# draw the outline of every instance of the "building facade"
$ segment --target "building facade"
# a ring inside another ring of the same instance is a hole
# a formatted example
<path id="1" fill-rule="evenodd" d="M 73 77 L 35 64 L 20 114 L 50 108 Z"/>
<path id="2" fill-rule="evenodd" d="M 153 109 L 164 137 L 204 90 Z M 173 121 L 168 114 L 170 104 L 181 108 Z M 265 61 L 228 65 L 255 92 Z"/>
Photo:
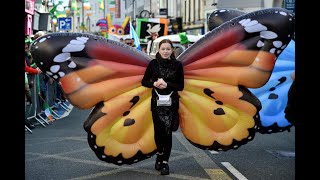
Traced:
<path id="1" fill-rule="evenodd" d="M 217 9 L 224 8 L 230 8 L 235 9 L 246 12 L 250 12 L 261 9 L 275 7 L 283 7 L 283 0 L 219 0 L 178 0 L 174 1 L 164 0 L 126 0 L 125 4 L 126 14 L 132 18 L 132 19 L 141 17 L 143 11 L 148 11 L 149 17 L 154 18 L 162 18 L 164 17 L 169 19 L 169 29 L 174 28 L 172 22 L 178 22 L 182 27 L 179 31 L 185 31 L 189 34 L 197 35 L 199 34 L 203 34 L 207 32 L 207 18 L 211 13 Z"/>
<path id="2" fill-rule="evenodd" d="M 95 33 L 100 30 L 96 23 L 99 19 L 104 18 L 110 13 L 114 24 L 121 24 L 126 16 L 129 16 L 133 22 L 136 18 L 167 18 L 169 22 L 168 34 L 173 34 L 184 31 L 192 35 L 204 34 L 208 31 L 207 26 L 207 18 L 214 10 L 222 8 L 231 8 L 246 12 L 250 12 L 261 9 L 275 7 L 284 7 L 284 1 L 289 1 L 294 3 L 294 0 L 209 0 L 177 0 L 173 1 L 169 0 L 101 0 L 104 4 L 104 9 L 100 8 L 99 0 L 25 0 L 26 6 L 25 13 L 26 17 L 25 24 L 25 32 L 28 34 L 38 30 L 53 32 L 60 31 L 57 25 L 53 25 L 49 12 L 58 1 L 63 1 L 64 8 L 70 11 L 67 15 L 68 17 L 72 17 L 72 32 L 83 32 L 83 25 L 87 32 Z M 73 1 L 76 1 L 77 5 L 77 10 L 69 10 Z M 90 3 L 90 9 L 85 8 L 86 3 Z"/>

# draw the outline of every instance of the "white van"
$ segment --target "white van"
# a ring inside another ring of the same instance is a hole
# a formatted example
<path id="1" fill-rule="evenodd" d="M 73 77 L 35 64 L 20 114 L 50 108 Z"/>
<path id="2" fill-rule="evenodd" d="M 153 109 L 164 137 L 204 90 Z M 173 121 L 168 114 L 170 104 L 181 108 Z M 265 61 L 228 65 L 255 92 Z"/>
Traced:
<path id="1" fill-rule="evenodd" d="M 149 55 L 153 58 L 155 58 L 156 53 L 158 52 L 159 44 L 163 39 L 168 39 L 172 42 L 175 49 L 175 54 L 177 58 L 186 48 L 182 45 L 180 43 L 180 39 L 179 34 L 173 34 L 175 35 L 171 35 L 161 36 L 153 41 L 153 42 L 150 53 Z M 190 42 L 189 46 L 195 42 L 197 41 L 205 35 L 187 35 L 187 37 Z"/>

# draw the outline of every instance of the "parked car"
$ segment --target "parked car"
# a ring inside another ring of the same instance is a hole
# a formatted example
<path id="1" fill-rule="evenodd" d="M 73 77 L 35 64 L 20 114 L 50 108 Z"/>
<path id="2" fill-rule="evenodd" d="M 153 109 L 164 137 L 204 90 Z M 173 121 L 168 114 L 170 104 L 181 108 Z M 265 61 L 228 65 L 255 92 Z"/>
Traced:
<path id="1" fill-rule="evenodd" d="M 171 40 L 175 49 L 175 54 L 177 58 L 186 48 L 182 45 L 180 43 L 180 39 L 179 34 L 173 34 L 175 35 L 171 35 L 161 36 L 153 41 L 153 43 L 151 48 L 150 55 L 153 58 L 155 58 L 156 52 L 158 52 L 159 44 L 163 39 L 167 39 Z M 190 42 L 189 46 L 196 42 L 197 41 L 204 36 L 202 35 L 187 35 L 188 39 Z"/>

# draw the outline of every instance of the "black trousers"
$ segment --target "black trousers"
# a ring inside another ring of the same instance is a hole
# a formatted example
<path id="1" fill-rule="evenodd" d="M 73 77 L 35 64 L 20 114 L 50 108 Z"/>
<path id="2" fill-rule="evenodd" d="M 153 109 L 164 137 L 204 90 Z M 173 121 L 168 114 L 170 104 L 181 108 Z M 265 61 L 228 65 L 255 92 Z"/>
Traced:
<path id="1" fill-rule="evenodd" d="M 172 146 L 172 127 L 174 119 L 175 118 L 177 117 L 178 110 L 173 110 L 172 107 L 162 106 L 158 106 L 160 107 L 156 107 L 152 110 L 152 114 L 154 126 L 154 135 L 155 141 L 157 148 L 158 153 L 163 153 L 163 161 L 167 161 L 168 162 L 171 152 Z"/>

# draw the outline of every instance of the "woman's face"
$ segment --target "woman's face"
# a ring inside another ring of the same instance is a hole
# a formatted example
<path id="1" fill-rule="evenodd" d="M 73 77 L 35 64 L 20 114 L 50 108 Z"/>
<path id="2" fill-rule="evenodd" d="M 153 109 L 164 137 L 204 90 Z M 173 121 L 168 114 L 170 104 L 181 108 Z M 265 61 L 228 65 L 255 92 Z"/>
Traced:
<path id="1" fill-rule="evenodd" d="M 168 43 L 165 43 L 161 44 L 161 45 L 159 49 L 159 53 L 163 59 L 168 59 L 171 55 L 173 51 L 173 50 L 170 44 Z"/>

